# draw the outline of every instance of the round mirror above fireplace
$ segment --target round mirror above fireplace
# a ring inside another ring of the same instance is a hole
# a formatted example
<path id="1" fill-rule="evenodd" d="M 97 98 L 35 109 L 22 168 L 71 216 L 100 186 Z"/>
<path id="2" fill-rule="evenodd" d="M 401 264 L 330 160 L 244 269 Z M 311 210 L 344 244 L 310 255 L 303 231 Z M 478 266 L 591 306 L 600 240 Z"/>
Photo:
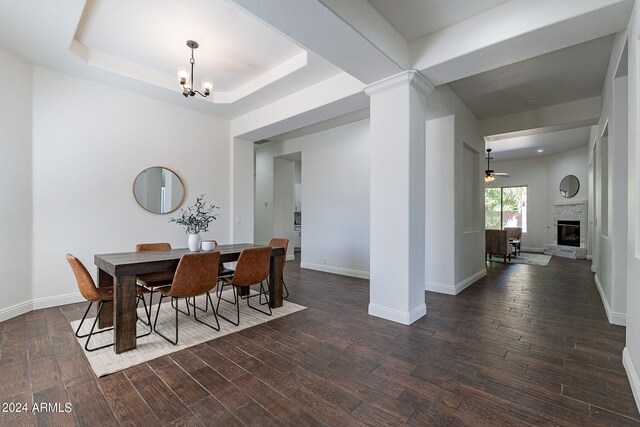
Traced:
<path id="1" fill-rule="evenodd" d="M 575 196 L 578 192 L 580 187 L 579 181 L 577 177 L 573 175 L 566 175 L 562 180 L 560 184 L 560 192 L 563 197 L 567 198 L 571 198 Z"/>

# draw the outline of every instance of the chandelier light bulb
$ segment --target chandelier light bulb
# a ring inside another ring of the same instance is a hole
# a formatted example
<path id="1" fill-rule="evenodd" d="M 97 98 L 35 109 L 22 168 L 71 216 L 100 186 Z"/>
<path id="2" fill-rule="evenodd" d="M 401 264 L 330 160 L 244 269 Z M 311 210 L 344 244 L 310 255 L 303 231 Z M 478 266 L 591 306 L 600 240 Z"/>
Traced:
<path id="1" fill-rule="evenodd" d="M 211 79 L 205 78 L 203 79 L 202 80 L 202 89 L 205 96 L 207 96 L 211 94 L 213 87 L 213 82 Z"/>
<path id="2" fill-rule="evenodd" d="M 188 83 L 189 79 L 189 74 L 186 68 L 184 67 L 178 67 L 178 71 L 177 71 L 180 84 L 184 86 L 184 85 Z"/>

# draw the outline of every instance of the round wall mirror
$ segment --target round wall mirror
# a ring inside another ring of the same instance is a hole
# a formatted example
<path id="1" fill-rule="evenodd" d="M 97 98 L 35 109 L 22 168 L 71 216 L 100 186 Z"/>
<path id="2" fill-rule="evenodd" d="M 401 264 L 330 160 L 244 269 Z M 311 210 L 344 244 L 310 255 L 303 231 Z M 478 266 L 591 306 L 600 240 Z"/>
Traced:
<path id="1" fill-rule="evenodd" d="M 166 214 L 174 211 L 183 203 L 185 192 L 184 184 L 178 175 L 170 169 L 158 166 L 148 168 L 139 173 L 134 182 L 133 187 L 134 196 L 138 204 L 147 211 L 158 214 Z"/>
<path id="2" fill-rule="evenodd" d="M 567 198 L 571 198 L 575 196 L 578 192 L 580 187 L 579 181 L 577 177 L 573 175 L 566 175 L 562 180 L 560 184 L 560 192 L 563 197 Z"/>

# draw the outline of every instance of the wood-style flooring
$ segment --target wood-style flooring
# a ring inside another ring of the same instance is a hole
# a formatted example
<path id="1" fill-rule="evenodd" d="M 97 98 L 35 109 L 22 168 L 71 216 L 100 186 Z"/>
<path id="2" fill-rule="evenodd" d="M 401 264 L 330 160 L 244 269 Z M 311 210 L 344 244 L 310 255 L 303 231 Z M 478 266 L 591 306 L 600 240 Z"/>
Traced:
<path id="1" fill-rule="evenodd" d="M 554 257 L 547 268 L 517 264 L 487 263 L 488 275 L 455 297 L 426 292 L 428 315 L 409 327 L 368 316 L 368 281 L 301 269 L 298 262 L 287 262 L 285 277 L 293 301 L 309 309 L 99 379 L 94 376 L 69 326 L 69 321 L 82 317 L 84 303 L 34 311 L 0 324 L 0 401 L 3 409 L 11 409 L 5 402 L 28 404 L 25 412 L 0 412 L 1 426 L 116 426 L 349 425 L 455 425 L 478 426 L 525 425 L 640 425 L 640 418 L 621 360 L 626 328 L 608 324 L 588 262 Z M 66 403 L 71 403 L 72 412 L 65 412 Z"/>

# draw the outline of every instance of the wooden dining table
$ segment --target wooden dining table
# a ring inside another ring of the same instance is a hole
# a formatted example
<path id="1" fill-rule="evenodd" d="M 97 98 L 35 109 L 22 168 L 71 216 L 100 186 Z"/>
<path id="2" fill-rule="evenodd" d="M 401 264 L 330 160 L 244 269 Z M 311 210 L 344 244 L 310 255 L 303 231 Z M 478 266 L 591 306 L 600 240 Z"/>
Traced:
<path id="1" fill-rule="evenodd" d="M 152 251 L 99 254 L 94 256 L 94 262 L 98 269 L 98 287 L 114 286 L 113 302 L 106 303 L 99 319 L 99 327 L 103 328 L 113 326 L 114 348 L 116 353 L 122 353 L 136 348 L 136 302 L 137 275 L 149 273 L 175 270 L 183 254 L 190 253 L 189 248 L 164 251 Z M 269 283 L 270 305 L 273 309 L 283 305 L 282 293 L 282 271 L 286 257 L 285 248 L 274 247 L 271 254 Z M 215 250 L 220 252 L 220 263 L 237 261 L 243 249 L 250 248 L 264 247 L 264 245 L 258 245 L 244 243 L 238 244 L 219 245 Z"/>

